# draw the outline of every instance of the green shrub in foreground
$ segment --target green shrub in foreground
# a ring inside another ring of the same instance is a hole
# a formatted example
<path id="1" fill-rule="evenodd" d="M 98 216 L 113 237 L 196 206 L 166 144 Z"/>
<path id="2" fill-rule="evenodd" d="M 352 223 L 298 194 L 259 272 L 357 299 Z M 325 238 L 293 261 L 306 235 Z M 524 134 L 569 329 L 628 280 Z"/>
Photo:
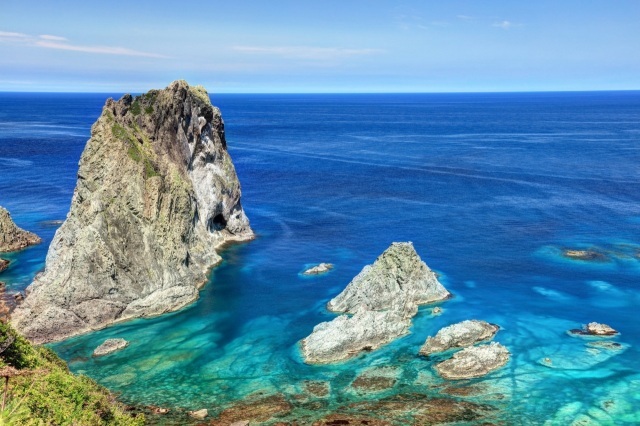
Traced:
<path id="1" fill-rule="evenodd" d="M 51 350 L 45 347 L 35 347 L 11 328 L 9 324 L 0 322 L 0 345 L 13 338 L 14 342 L 0 354 L 0 369 L 7 366 L 15 367 L 22 375 L 10 378 L 6 407 L 0 410 L 0 426 L 25 425 L 85 425 L 90 426 L 109 425 L 136 426 L 145 424 L 143 416 L 133 417 L 124 412 L 123 408 L 108 391 L 87 377 L 70 373 L 65 363 Z M 0 378 L 0 389 L 4 390 L 4 378 Z"/>

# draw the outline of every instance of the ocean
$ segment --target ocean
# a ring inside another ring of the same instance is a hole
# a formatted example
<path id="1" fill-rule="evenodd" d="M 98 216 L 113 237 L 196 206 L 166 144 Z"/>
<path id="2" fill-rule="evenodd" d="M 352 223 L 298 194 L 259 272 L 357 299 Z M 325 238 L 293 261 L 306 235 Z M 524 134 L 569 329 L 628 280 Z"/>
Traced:
<path id="1" fill-rule="evenodd" d="M 243 189 L 242 203 L 258 238 L 253 241 L 228 247 L 196 302 L 179 312 L 127 322 L 51 345 L 74 372 L 86 374 L 119 394 L 124 402 L 196 409 L 209 408 L 210 416 L 256 392 L 284 395 L 295 408 L 284 420 L 352 407 L 355 403 L 411 393 L 439 398 L 453 385 L 476 389 L 460 399 L 490 406 L 490 420 L 516 424 L 640 424 L 640 139 L 640 92 L 570 92 L 565 93 L 260 95 L 211 94 L 212 102 L 222 110 L 229 149 Z M 0 99 L 0 201 L 20 226 L 41 236 L 45 243 L 7 256 L 14 262 L 0 277 L 11 291 L 23 290 L 44 265 L 48 245 L 69 208 L 80 154 L 107 97 L 121 94 L 1 94 Z M 323 306 L 394 241 L 410 241 L 454 297 L 439 304 L 443 314 L 433 317 L 426 306 L 415 317 L 411 333 L 380 349 L 336 365 L 310 366 L 302 362 L 297 342 L 308 335 L 316 324 L 334 317 Z M 513 356 L 505 367 L 479 379 L 450 384 L 433 371 L 434 360 L 417 356 L 419 347 L 442 327 L 466 319 L 482 319 L 502 326 L 494 340 L 506 346 Z M 592 344 L 596 341 L 569 336 L 566 332 L 593 321 L 609 324 L 620 332 L 615 350 Z M 359 393 L 350 385 L 360 373 L 384 367 L 397 379 L 393 388 Z M 329 382 L 331 393 L 317 404 L 297 403 L 307 381 Z M 92 358 L 93 349 L 111 336 L 131 341 L 126 349 L 106 357 Z M 332 262 L 336 268 L 325 276 L 303 277 L 301 271 L 318 262 Z M 595 250 L 603 256 L 595 262 L 564 257 L 565 249 Z"/>

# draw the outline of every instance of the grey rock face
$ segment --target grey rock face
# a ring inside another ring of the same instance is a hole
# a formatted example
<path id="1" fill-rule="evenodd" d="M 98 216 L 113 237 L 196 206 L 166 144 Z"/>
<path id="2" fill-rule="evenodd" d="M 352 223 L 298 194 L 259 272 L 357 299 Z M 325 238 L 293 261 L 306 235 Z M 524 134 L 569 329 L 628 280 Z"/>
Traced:
<path id="1" fill-rule="evenodd" d="M 373 264 L 365 267 L 340 294 L 328 303 L 327 308 L 332 311 L 353 314 L 353 316 L 343 315 L 332 320 L 317 325 L 309 336 L 301 341 L 302 353 L 306 362 L 312 364 L 335 362 L 353 357 L 361 352 L 374 350 L 407 333 L 420 304 L 441 300 L 449 297 L 450 293 L 438 282 L 434 274 L 419 257 L 411 243 L 393 243 Z"/>
<path id="2" fill-rule="evenodd" d="M 39 244 L 41 240 L 37 235 L 19 228 L 13 221 L 8 211 L 2 207 L 0 207 L 0 252 L 10 252 L 19 250 L 31 245 Z"/>
<path id="3" fill-rule="evenodd" d="M 573 335 L 582 336 L 592 336 L 605 337 L 614 336 L 620 333 L 608 325 L 595 322 L 591 322 L 582 329 L 574 329 L 569 331 L 569 334 Z"/>
<path id="4" fill-rule="evenodd" d="M 302 353 L 306 363 L 313 364 L 331 363 L 348 359 L 357 355 L 363 351 L 372 351 L 392 341 L 396 338 L 408 333 L 411 321 L 396 311 L 372 311 L 363 306 L 353 316 L 343 315 L 337 317 L 331 321 L 318 324 L 310 335 L 301 341 Z"/>
<path id="5" fill-rule="evenodd" d="M 77 183 L 68 217 L 56 233 L 48 252 L 45 269 L 28 288 L 25 302 L 15 311 L 12 319 L 15 327 L 35 343 L 49 342 L 103 327 L 115 322 L 137 317 L 152 316 L 179 309 L 198 298 L 198 288 L 205 283 L 207 270 L 221 260 L 215 249 L 228 241 L 241 241 L 254 238 L 240 201 L 240 184 L 227 150 L 223 122 L 219 110 L 212 106 L 205 90 L 200 87 L 190 87 L 185 81 L 176 81 L 163 90 L 154 90 L 135 98 L 125 94 L 119 101 L 107 100 L 100 117 L 92 127 L 92 133 L 80 160 Z"/>
<path id="6" fill-rule="evenodd" d="M 435 369 L 445 379 L 457 380 L 474 378 L 483 376 L 505 365 L 510 360 L 510 353 L 505 347 L 498 343 L 493 342 L 489 344 L 468 347 L 454 354 L 453 357 L 436 365 Z"/>
<path id="7" fill-rule="evenodd" d="M 450 293 L 440 284 L 435 275 L 420 258 L 411 242 L 405 243 L 394 243 L 371 265 L 365 266 L 359 274 L 354 278 L 342 292 L 328 303 L 327 309 L 334 312 L 354 313 L 360 305 L 367 305 L 369 309 L 377 311 L 389 309 L 400 310 L 412 317 L 417 305 L 443 300 L 450 297 Z"/>
<path id="8" fill-rule="evenodd" d="M 126 340 L 119 338 L 115 339 L 108 339 L 95 349 L 92 356 L 103 356 L 122 349 L 129 345 Z"/>
<path id="9" fill-rule="evenodd" d="M 428 356 L 434 353 L 443 352 L 455 348 L 461 348 L 471 346 L 479 342 L 493 338 L 499 329 L 499 327 L 484 321 L 476 320 L 467 320 L 443 328 L 433 337 L 428 337 L 425 343 L 419 351 L 420 355 Z"/>

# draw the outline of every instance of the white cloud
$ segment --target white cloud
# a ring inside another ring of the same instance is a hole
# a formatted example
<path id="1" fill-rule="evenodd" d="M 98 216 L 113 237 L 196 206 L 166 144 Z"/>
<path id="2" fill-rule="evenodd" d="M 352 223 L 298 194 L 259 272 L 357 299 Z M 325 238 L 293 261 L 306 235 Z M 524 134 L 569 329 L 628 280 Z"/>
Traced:
<path id="1" fill-rule="evenodd" d="M 233 51 L 249 54 L 262 55 L 279 56 L 287 58 L 318 60 L 328 60 L 375 54 L 382 53 L 382 50 L 368 48 L 358 49 L 327 47 L 293 46 L 273 46 L 269 47 L 255 46 L 232 46 Z"/>
<path id="2" fill-rule="evenodd" d="M 22 40 L 30 37 L 26 34 L 15 32 L 10 32 L 0 31 L 0 39 L 18 39 Z"/>
<path id="3" fill-rule="evenodd" d="M 475 17 L 467 15 L 457 15 L 456 17 L 461 20 L 465 20 L 465 21 L 477 19 Z"/>
<path id="4" fill-rule="evenodd" d="M 501 28 L 505 30 L 508 30 L 513 27 L 518 26 L 520 25 L 518 24 L 514 24 L 513 22 L 506 20 L 502 20 L 504 21 L 496 22 L 491 26 Z"/>
<path id="5" fill-rule="evenodd" d="M 159 54 L 135 50 L 123 47 L 113 46 L 95 46 L 71 44 L 67 38 L 55 35 L 48 34 L 36 36 L 21 33 L 0 31 L 0 40 L 9 43 L 19 43 L 26 45 L 42 48 L 51 49 L 72 51 L 85 53 L 141 57 L 158 58 L 167 58 L 169 57 Z"/>
<path id="6" fill-rule="evenodd" d="M 65 41 L 69 40 L 67 38 L 53 35 L 48 35 L 44 34 L 46 35 L 40 35 L 39 38 L 44 40 L 57 41 Z"/>
<path id="7" fill-rule="evenodd" d="M 159 58 L 169 58 L 166 56 L 153 53 L 139 51 L 121 47 L 99 46 L 93 46 L 73 45 L 68 43 L 48 40 L 40 40 L 35 42 L 36 46 L 45 48 L 80 52 L 89 53 L 113 55 Z"/>

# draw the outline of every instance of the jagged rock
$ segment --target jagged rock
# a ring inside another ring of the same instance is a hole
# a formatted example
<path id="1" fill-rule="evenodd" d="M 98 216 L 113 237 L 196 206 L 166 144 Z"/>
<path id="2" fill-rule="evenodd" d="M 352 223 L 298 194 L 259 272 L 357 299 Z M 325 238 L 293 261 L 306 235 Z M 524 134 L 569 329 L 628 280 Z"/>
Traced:
<path id="1" fill-rule="evenodd" d="M 439 330 L 435 337 L 428 337 L 425 343 L 420 349 L 419 354 L 424 356 L 428 356 L 434 353 L 443 352 L 455 348 L 462 348 L 474 345 L 479 342 L 491 339 L 498 331 L 499 327 L 484 321 L 476 320 L 467 320 L 443 328 Z"/>
<path id="2" fill-rule="evenodd" d="M 586 325 L 586 330 L 590 335 L 605 336 L 615 335 L 619 333 L 614 329 L 608 325 L 592 322 Z"/>
<path id="3" fill-rule="evenodd" d="M 92 133 L 80 160 L 78 179 L 69 214 L 55 235 L 48 252 L 45 269 L 28 288 L 25 303 L 15 311 L 12 319 L 16 328 L 35 343 L 51 342 L 127 319 L 152 316 L 179 309 L 195 300 L 210 268 L 221 260 L 215 249 L 226 242 L 252 239 L 253 235 L 241 205 L 240 185 L 233 165 L 227 152 L 223 122 L 218 108 L 212 106 L 205 90 L 200 87 L 190 87 L 185 81 L 176 81 L 163 90 L 153 90 L 136 98 L 126 94 L 119 101 L 107 100 L 100 117 L 92 127 Z"/>
<path id="4" fill-rule="evenodd" d="M 333 264 L 327 263 L 321 263 L 317 265 L 309 268 L 303 272 L 303 275 L 317 275 L 326 273 L 333 269 Z"/>
<path id="5" fill-rule="evenodd" d="M 593 336 L 604 336 L 602 337 L 610 336 L 614 336 L 620 333 L 608 325 L 594 322 L 591 322 L 582 329 L 574 329 L 569 331 L 569 333 L 574 335 Z"/>
<path id="6" fill-rule="evenodd" d="M 452 358 L 437 364 L 435 367 L 436 371 L 444 378 L 454 380 L 475 378 L 483 376 L 503 366 L 509 361 L 510 353 L 507 348 L 497 342 L 493 342 L 489 344 L 468 347 L 454 354 Z"/>
<path id="7" fill-rule="evenodd" d="M 123 339 L 119 338 L 109 339 L 105 340 L 102 344 L 95 349 L 92 356 L 101 356 L 109 354 L 122 349 L 128 346 L 129 342 Z"/>
<path id="8" fill-rule="evenodd" d="M 24 230 L 15 225 L 8 211 L 2 207 L 0 207 L 0 252 L 10 252 L 19 250 L 32 245 L 39 244 L 41 241 L 40 237 L 30 232 Z"/>
<path id="9" fill-rule="evenodd" d="M 0 258 L 0 272 L 1 272 L 7 269 L 10 263 L 10 261 L 5 259 Z"/>
<path id="10" fill-rule="evenodd" d="M 342 315 L 337 317 L 331 321 L 318 324 L 310 335 L 301 341 L 302 353 L 306 363 L 315 364 L 330 363 L 348 359 L 358 355 L 362 351 L 372 351 L 407 333 L 411 324 L 411 320 L 406 318 L 397 311 L 372 311 L 363 307 L 352 316 Z"/>
<path id="11" fill-rule="evenodd" d="M 332 311 L 353 314 L 351 317 L 344 315 L 317 325 L 309 336 L 301 341 L 302 354 L 306 362 L 311 364 L 335 362 L 353 357 L 361 352 L 374 350 L 407 333 L 411 324 L 411 318 L 417 313 L 418 305 L 448 298 L 450 294 L 437 280 L 434 274 L 419 257 L 411 243 L 393 243 L 373 264 L 366 266 L 349 284 L 345 290 L 328 303 L 327 308 Z"/>
<path id="12" fill-rule="evenodd" d="M 191 416 L 193 418 L 200 420 L 202 420 L 208 416 L 208 410 L 206 409 L 200 409 L 202 410 L 189 411 L 189 416 Z"/>
<path id="13" fill-rule="evenodd" d="M 432 315 L 436 316 L 442 314 L 442 308 L 438 307 L 434 307 L 432 310 Z"/>
<path id="14" fill-rule="evenodd" d="M 327 306 L 329 310 L 335 312 L 354 313 L 360 305 L 365 305 L 375 311 L 400 308 L 412 316 L 416 306 L 449 298 L 450 294 L 438 281 L 434 272 L 430 270 L 417 254 L 411 242 L 404 243 L 394 243 L 371 265 L 365 266 L 362 270 L 348 285 L 344 291 L 330 301 Z"/>

